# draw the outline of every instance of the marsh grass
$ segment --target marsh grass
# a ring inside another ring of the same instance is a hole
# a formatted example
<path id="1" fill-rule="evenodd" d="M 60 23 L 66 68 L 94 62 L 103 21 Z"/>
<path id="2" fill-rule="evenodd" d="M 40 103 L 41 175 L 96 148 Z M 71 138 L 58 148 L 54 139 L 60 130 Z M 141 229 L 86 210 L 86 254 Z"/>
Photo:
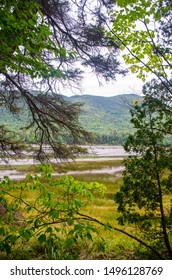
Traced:
<path id="1" fill-rule="evenodd" d="M 121 165 L 123 161 L 122 160 L 118 160 L 92 161 L 84 161 L 80 160 L 82 161 L 65 162 L 55 163 L 52 164 L 54 171 L 59 172 L 75 171 L 92 170 L 92 169 L 96 170 L 105 168 L 109 168 L 121 166 Z M 15 170 L 23 172 L 37 172 L 39 169 L 39 164 L 28 164 L 23 165 L 0 165 L 0 170 Z"/>
<path id="2" fill-rule="evenodd" d="M 108 168 L 117 167 L 121 165 L 123 161 L 121 160 L 107 160 L 103 161 L 104 160 L 100 161 L 79 161 L 64 163 L 60 163 L 60 165 L 58 166 L 54 165 L 52 166 L 56 169 L 55 170 L 61 169 L 63 172 L 72 171 L 76 171 L 93 170 L 97 170 L 105 168 Z"/>
<path id="3" fill-rule="evenodd" d="M 27 164 L 29 165 L 24 164 L 26 165 L 12 165 L 8 164 L 10 165 L 0 165 L 0 170 L 15 170 L 21 172 L 25 172 L 29 173 L 30 172 L 34 172 L 38 171 L 39 164 L 35 165 Z"/>
<path id="4" fill-rule="evenodd" d="M 11 257 L 14 259 L 66 259 L 70 258 L 91 259 L 134 259 L 136 250 L 138 252 L 137 259 L 142 258 L 144 254 L 144 250 L 142 247 L 143 255 L 139 256 L 138 244 L 134 241 L 120 232 L 108 229 L 105 227 L 98 224 L 94 224 L 98 231 L 98 235 L 93 233 L 93 242 L 88 242 L 84 241 L 79 244 L 75 244 L 74 248 L 69 248 L 65 247 L 65 240 L 61 240 L 61 244 L 56 244 L 51 253 L 44 246 L 33 241 L 32 245 L 30 244 L 26 244 L 22 251 L 20 249 L 17 255 Z M 104 223 L 119 227 L 117 220 L 118 217 L 117 206 L 114 201 L 114 195 L 119 189 L 122 183 L 122 173 L 118 172 L 117 174 L 95 174 L 91 173 L 85 174 L 77 174 L 73 176 L 76 179 L 87 182 L 97 182 L 102 183 L 107 187 L 103 197 L 95 195 L 94 199 L 89 201 L 83 211 L 83 213 Z M 121 166 L 122 161 L 118 160 L 111 160 L 109 161 L 79 162 L 63 163 L 60 165 L 53 165 L 55 172 L 59 172 L 91 170 L 105 168 L 109 168 Z M 16 166 L 14 168 L 22 172 L 38 172 L 39 170 L 38 165 L 30 165 Z M 25 195 L 29 201 L 34 200 L 34 193 L 29 193 Z"/>
<path id="5" fill-rule="evenodd" d="M 96 181 L 105 184 L 106 190 L 103 197 L 101 198 L 95 196 L 94 200 L 89 202 L 88 206 L 84 209 L 84 213 L 106 224 L 110 224 L 110 225 L 119 227 L 117 220 L 118 217 L 117 206 L 114 201 L 114 195 L 119 189 L 122 183 L 122 174 L 120 171 L 117 175 L 107 174 L 93 174 L 75 175 L 74 177 L 79 180 L 89 182 Z M 117 231 L 111 230 L 99 225 L 94 224 L 98 229 L 100 239 L 96 239 L 97 237 L 95 236 L 95 240 L 93 244 L 90 245 L 89 254 L 86 258 L 101 259 L 135 259 L 134 254 L 135 248 L 138 244 L 130 238 L 121 233 Z"/>

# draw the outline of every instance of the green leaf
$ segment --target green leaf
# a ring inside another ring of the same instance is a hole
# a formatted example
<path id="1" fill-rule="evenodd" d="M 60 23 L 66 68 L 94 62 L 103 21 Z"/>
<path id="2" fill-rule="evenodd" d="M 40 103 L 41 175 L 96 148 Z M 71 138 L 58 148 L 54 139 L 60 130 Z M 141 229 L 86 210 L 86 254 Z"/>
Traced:
<path id="1" fill-rule="evenodd" d="M 5 233 L 4 228 L 1 227 L 0 230 L 0 235 L 4 235 Z"/>
<path id="2" fill-rule="evenodd" d="M 50 216 L 54 219 L 57 219 L 59 216 L 59 211 L 58 210 L 54 210 L 50 212 Z"/>
<path id="3" fill-rule="evenodd" d="M 46 242 L 46 235 L 45 234 L 41 234 L 38 239 L 39 242 L 42 243 Z"/>
<path id="4" fill-rule="evenodd" d="M 50 227 L 49 226 L 46 230 L 47 233 L 52 233 L 52 228 Z"/>
<path id="5" fill-rule="evenodd" d="M 67 224 L 70 226 L 72 226 L 74 222 L 75 221 L 71 218 L 67 219 Z"/>
<path id="6" fill-rule="evenodd" d="M 32 181 L 33 178 L 31 174 L 27 174 L 25 178 L 28 182 Z"/>
<path id="7" fill-rule="evenodd" d="M 88 231 L 86 235 L 89 240 L 93 241 L 92 236 Z"/>
<path id="8" fill-rule="evenodd" d="M 29 240 L 31 237 L 31 232 L 30 231 L 26 231 L 22 233 L 22 238 L 25 240 Z"/>
<path id="9" fill-rule="evenodd" d="M 79 208 L 83 206 L 83 202 L 79 199 L 74 199 L 73 201 L 76 207 Z"/>

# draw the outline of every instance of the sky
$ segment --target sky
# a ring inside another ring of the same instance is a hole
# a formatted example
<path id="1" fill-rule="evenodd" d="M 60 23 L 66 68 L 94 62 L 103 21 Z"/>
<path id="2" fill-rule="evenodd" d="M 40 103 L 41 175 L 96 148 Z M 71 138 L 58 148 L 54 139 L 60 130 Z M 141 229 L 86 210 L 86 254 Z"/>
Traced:
<path id="1" fill-rule="evenodd" d="M 83 78 L 81 81 L 79 86 L 77 88 L 76 84 L 72 86 L 71 87 L 66 85 L 64 88 L 63 84 L 59 86 L 58 91 L 59 93 L 67 96 L 78 95 L 89 95 L 102 96 L 109 97 L 117 95 L 128 94 L 135 94 L 142 95 L 142 88 L 144 84 L 144 82 L 137 78 L 135 74 L 131 73 L 130 69 L 124 78 L 122 75 L 116 75 L 116 80 L 112 80 L 108 82 L 106 82 L 104 78 L 99 77 L 99 81 L 95 73 L 90 69 L 86 68 L 82 68 L 82 65 L 78 64 L 76 66 L 82 70 L 83 70 Z"/>
<path id="2" fill-rule="evenodd" d="M 87 73 L 87 77 L 84 80 L 81 87 L 82 87 L 82 94 L 86 94 L 102 96 L 113 96 L 121 94 L 128 94 L 130 93 L 141 94 L 143 83 L 140 79 L 136 78 L 137 77 L 133 74 L 128 74 L 124 77 L 120 76 L 118 76 L 116 81 L 112 81 L 107 83 L 105 81 L 101 81 L 102 85 L 100 87 L 97 78 L 92 74 L 88 75 Z"/>
<path id="3" fill-rule="evenodd" d="M 106 81 L 102 79 L 100 82 L 101 82 L 101 87 L 99 84 L 97 77 L 92 73 L 86 73 L 79 90 L 77 88 L 76 90 L 72 89 L 72 91 L 68 89 L 63 90 L 63 94 L 69 96 L 77 94 L 85 95 L 86 94 L 90 95 L 103 96 L 112 96 L 124 94 L 129 94 L 133 93 L 137 94 L 141 94 L 143 83 L 140 79 L 136 78 L 137 77 L 133 74 L 128 74 L 124 77 L 120 76 L 122 75 L 117 76 L 117 77 L 116 81 L 104 82 Z"/>

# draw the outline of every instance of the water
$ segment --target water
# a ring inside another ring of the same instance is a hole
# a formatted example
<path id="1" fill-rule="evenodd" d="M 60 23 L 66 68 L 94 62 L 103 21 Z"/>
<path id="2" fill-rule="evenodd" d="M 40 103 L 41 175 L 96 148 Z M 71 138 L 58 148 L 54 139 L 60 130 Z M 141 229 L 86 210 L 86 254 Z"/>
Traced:
<path id="1" fill-rule="evenodd" d="M 75 160 L 78 161 L 95 161 L 116 160 L 120 160 L 124 158 L 124 157 L 128 155 L 124 150 L 122 146 L 102 146 L 104 145 L 98 146 L 99 145 L 95 146 L 83 146 L 88 148 L 88 153 L 87 157 L 79 157 Z M 20 165 L 26 165 L 39 164 L 39 162 L 32 159 L 31 158 L 27 159 L 23 159 L 14 160 L 14 159 L 9 160 L 8 164 L 6 164 L 6 162 L 2 160 L 0 161 L 0 165 L 6 165 L 6 170 L 4 170 L 0 171 L 0 178 L 7 176 L 12 179 L 24 179 L 27 173 L 20 172 L 16 170 L 10 170 L 12 169 L 7 166 Z M 87 174 L 115 174 L 124 170 L 124 166 L 119 166 L 117 167 L 108 168 L 104 168 L 97 170 L 72 171 L 70 171 L 66 173 L 55 173 L 52 175 L 62 175 L 66 174 L 66 175 Z M 50 159 L 52 163 L 57 161 L 53 159 Z M 70 161 L 72 160 L 67 160 Z"/>
<path id="2" fill-rule="evenodd" d="M 89 161 L 106 160 L 110 160 L 115 159 L 115 160 L 119 159 L 120 160 L 129 155 L 129 153 L 126 153 L 122 146 L 108 146 L 99 145 L 95 146 L 81 146 L 88 149 L 88 154 L 85 156 L 82 155 L 75 160 L 78 161 Z M 37 161 L 31 158 L 25 158 L 21 159 L 17 159 L 17 160 L 12 159 L 8 160 L 8 164 L 7 163 L 6 161 L 1 159 L 0 161 L 0 165 L 23 165 L 39 164 L 39 161 Z M 67 160 L 56 160 L 52 158 L 50 161 L 53 163 L 56 163 L 57 161 L 61 162 Z M 69 162 L 73 160 L 68 160 Z M 25 155 L 27 155 L 26 152 Z"/>
<path id="3" fill-rule="evenodd" d="M 99 157 L 121 157 L 128 156 L 129 154 L 128 152 L 127 154 L 122 146 L 115 146 L 111 145 L 111 146 L 98 145 L 96 146 L 90 146 L 92 147 L 87 146 L 88 150 L 88 154 L 92 156 Z"/>
<path id="4" fill-rule="evenodd" d="M 55 173 L 51 174 L 54 176 L 67 175 L 74 175 L 91 174 L 110 174 L 112 175 L 120 172 L 124 170 L 124 167 L 122 166 L 118 166 L 120 167 L 104 168 L 99 170 L 95 169 L 91 170 L 75 171 L 70 171 L 63 173 Z M 22 179 L 24 179 L 27 173 L 25 172 L 20 172 L 16 170 L 3 170 L 2 172 L 1 170 L 0 178 L 4 178 L 2 177 L 7 176 L 11 179 L 17 180 Z M 36 173 L 39 175 L 41 174 Z"/>

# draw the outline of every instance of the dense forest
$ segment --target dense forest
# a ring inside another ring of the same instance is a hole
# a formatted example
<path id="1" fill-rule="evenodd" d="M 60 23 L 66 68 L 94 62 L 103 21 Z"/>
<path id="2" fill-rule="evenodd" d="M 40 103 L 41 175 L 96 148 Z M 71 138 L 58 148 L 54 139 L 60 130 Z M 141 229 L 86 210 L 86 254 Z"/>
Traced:
<path id="1" fill-rule="evenodd" d="M 123 144 L 127 138 L 127 137 L 133 130 L 133 126 L 130 121 L 131 116 L 130 111 L 133 106 L 134 102 L 139 101 L 141 102 L 143 98 L 140 96 L 133 94 L 125 94 L 112 97 L 105 97 L 89 95 L 76 95 L 69 97 L 64 96 L 65 100 L 72 103 L 79 103 L 81 107 L 80 111 L 79 121 L 80 125 L 86 130 L 92 133 L 92 142 L 96 144 Z M 9 130 L 18 132 L 18 136 L 19 134 L 25 143 L 36 143 L 35 141 L 34 134 L 30 128 L 25 130 L 24 131 L 24 127 L 27 127 L 29 120 L 29 112 L 26 105 L 24 109 L 23 106 L 19 114 L 14 118 L 12 114 L 10 114 L 8 110 L 2 108 L 2 116 L 1 121 L 7 126 Z M 73 144 L 73 140 L 70 136 L 70 134 L 64 133 L 64 136 L 62 136 L 56 141 L 69 144 Z M 84 139 L 80 141 L 80 145 L 84 143 Z"/>

